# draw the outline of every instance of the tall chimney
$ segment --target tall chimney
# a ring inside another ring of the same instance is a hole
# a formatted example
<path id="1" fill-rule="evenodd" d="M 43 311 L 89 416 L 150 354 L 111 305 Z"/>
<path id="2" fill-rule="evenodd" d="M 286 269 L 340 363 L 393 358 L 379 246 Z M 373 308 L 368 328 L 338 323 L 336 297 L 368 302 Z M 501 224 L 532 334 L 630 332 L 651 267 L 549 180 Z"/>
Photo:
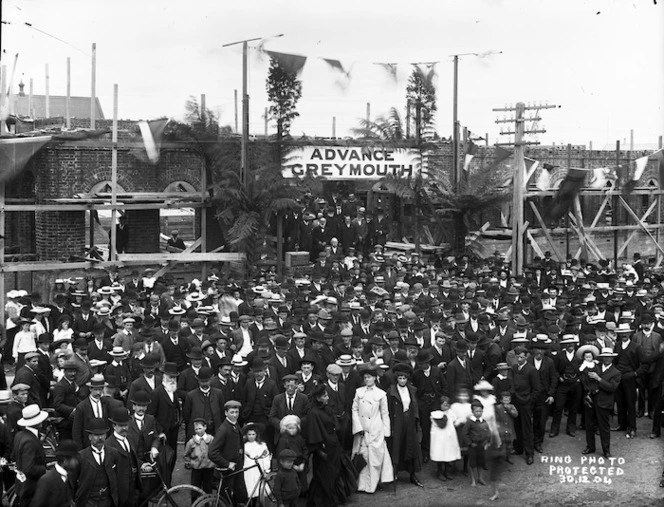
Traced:
<path id="1" fill-rule="evenodd" d="M 25 96 L 24 89 L 25 84 L 24 84 L 22 80 L 21 81 L 18 86 L 19 86 L 19 91 L 18 95 L 22 97 Z"/>

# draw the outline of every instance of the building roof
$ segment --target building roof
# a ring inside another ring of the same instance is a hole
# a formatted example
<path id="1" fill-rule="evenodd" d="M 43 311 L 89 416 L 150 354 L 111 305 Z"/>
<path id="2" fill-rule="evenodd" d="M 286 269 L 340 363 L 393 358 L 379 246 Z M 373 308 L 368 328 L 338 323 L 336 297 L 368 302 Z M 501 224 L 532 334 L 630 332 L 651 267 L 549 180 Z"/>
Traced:
<path id="1" fill-rule="evenodd" d="M 46 95 L 32 95 L 32 112 L 28 111 L 29 96 L 16 94 L 14 97 L 14 114 L 21 116 L 28 116 L 36 118 L 46 118 Z M 70 96 L 70 118 L 82 118 L 89 119 L 91 108 L 91 97 L 86 97 Z M 66 117 L 66 96 L 49 95 L 49 117 Z M 105 119 L 98 96 L 96 99 L 96 119 L 101 120 Z"/>

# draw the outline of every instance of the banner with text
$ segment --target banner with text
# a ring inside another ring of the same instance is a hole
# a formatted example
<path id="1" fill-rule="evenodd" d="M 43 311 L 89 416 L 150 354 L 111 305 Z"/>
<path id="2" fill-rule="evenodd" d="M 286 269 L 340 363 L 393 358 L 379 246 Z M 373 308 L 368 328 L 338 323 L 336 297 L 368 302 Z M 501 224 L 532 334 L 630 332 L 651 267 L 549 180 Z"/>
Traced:
<path id="1" fill-rule="evenodd" d="M 312 177 L 317 177 L 333 180 L 380 179 L 390 174 L 400 177 L 414 177 L 420 169 L 418 150 L 409 148 L 399 149 L 378 147 L 374 148 L 361 147 L 317 146 L 307 146 L 293 151 L 288 161 L 283 167 L 283 174 L 284 178 L 302 177 L 308 174 Z"/>

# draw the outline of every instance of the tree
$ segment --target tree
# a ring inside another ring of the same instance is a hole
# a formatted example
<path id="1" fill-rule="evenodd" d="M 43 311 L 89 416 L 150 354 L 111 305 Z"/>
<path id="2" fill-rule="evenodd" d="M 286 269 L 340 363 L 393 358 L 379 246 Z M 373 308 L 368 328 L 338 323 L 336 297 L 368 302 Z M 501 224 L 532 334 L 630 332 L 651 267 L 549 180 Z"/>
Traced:
<path id="1" fill-rule="evenodd" d="M 434 115 L 437 109 L 436 102 L 436 93 L 434 84 L 435 74 L 435 69 L 433 65 L 424 70 L 419 66 L 414 66 L 413 70 L 409 78 L 406 90 L 407 106 L 415 108 L 415 127 L 416 139 L 421 139 L 425 128 L 432 126 Z"/>
<path id="2" fill-rule="evenodd" d="M 277 59 L 271 57 L 269 71 L 266 83 L 268 98 L 272 104 L 269 108 L 269 114 L 276 120 L 277 126 L 277 139 L 280 140 L 289 136 L 291 122 L 300 115 L 296 110 L 296 105 L 302 95 L 302 83 L 297 78 L 296 74 L 287 70 L 281 65 Z"/>

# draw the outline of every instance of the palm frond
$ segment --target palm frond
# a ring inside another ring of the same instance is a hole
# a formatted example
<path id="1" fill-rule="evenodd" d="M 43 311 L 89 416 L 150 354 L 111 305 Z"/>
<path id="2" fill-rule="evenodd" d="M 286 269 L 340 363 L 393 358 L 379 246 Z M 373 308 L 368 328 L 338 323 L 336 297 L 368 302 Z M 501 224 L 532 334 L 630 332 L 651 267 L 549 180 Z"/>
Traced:
<path id="1" fill-rule="evenodd" d="M 236 244 L 245 240 L 255 234 L 258 230 L 260 225 L 260 221 L 256 213 L 252 212 L 247 213 L 242 213 L 235 217 L 235 221 L 229 231 L 228 236 L 231 244 Z"/>

